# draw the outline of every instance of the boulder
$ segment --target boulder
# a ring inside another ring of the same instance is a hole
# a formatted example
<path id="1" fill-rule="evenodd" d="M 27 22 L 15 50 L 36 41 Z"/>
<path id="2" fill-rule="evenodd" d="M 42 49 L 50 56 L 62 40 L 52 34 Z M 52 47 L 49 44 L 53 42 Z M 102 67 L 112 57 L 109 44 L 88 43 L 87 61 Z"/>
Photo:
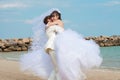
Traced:
<path id="1" fill-rule="evenodd" d="M 28 49 L 26 46 L 22 46 L 22 51 L 27 51 Z"/>
<path id="2" fill-rule="evenodd" d="M 1 53 L 3 51 L 1 47 L 0 50 Z"/>
<path id="3" fill-rule="evenodd" d="M 31 43 L 30 42 L 29 38 L 23 38 L 22 42 L 23 40 L 23 43 L 27 44 Z"/>
<path id="4" fill-rule="evenodd" d="M 5 52 L 10 52 L 13 51 L 7 48 L 2 50 Z"/>

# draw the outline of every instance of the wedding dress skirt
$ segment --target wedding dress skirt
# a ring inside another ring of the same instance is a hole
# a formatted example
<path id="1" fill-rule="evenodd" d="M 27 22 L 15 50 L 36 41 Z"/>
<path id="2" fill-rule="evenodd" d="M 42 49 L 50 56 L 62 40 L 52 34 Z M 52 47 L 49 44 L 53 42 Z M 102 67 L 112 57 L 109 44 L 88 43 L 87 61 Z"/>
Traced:
<path id="1" fill-rule="evenodd" d="M 74 31 L 70 29 L 68 29 L 56 35 L 55 42 L 54 44 L 56 56 L 59 72 L 59 74 L 62 80 L 83 80 L 84 71 L 95 67 L 99 67 L 102 62 L 102 59 L 100 55 L 100 50 L 98 45 L 92 40 L 85 40 L 81 35 Z M 33 74 L 38 76 L 43 79 L 45 79 L 47 80 L 50 75 L 50 74 L 53 70 L 53 67 L 52 62 L 49 55 L 45 51 L 43 46 L 43 49 L 29 52 L 28 54 L 24 54 L 20 59 L 20 63 L 22 70 L 27 72 L 28 71 L 32 72 Z"/>

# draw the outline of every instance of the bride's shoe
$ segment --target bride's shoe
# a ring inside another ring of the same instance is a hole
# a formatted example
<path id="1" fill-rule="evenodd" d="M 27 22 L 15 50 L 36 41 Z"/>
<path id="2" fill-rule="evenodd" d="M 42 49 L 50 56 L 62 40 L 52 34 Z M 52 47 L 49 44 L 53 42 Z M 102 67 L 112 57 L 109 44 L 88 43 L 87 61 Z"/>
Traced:
<path id="1" fill-rule="evenodd" d="M 56 80 L 61 80 L 61 79 L 58 73 L 56 73 Z"/>
<path id="2" fill-rule="evenodd" d="M 82 76 L 83 80 L 87 80 L 87 78 L 85 74 L 82 74 Z"/>
<path id="3" fill-rule="evenodd" d="M 83 80 L 87 80 L 87 78 L 85 74 L 81 71 L 79 73 L 79 78 L 77 78 L 81 80 L 82 79 Z"/>
<path id="4" fill-rule="evenodd" d="M 50 80 L 61 80 L 61 79 L 58 73 L 55 73 L 55 71 L 51 71 L 53 72 L 51 73 L 49 78 L 47 79 Z"/>
<path id="5" fill-rule="evenodd" d="M 55 71 L 53 70 L 50 75 L 48 79 L 49 80 L 56 80 L 55 77 L 56 79 L 55 75 Z"/>
<path id="6" fill-rule="evenodd" d="M 54 67 L 54 71 L 52 71 L 52 74 L 51 74 L 49 79 L 47 80 L 61 80 L 59 75 L 58 72 L 58 68 L 56 60 L 55 51 L 53 50 L 49 50 L 49 54 L 52 60 L 52 62 Z"/>

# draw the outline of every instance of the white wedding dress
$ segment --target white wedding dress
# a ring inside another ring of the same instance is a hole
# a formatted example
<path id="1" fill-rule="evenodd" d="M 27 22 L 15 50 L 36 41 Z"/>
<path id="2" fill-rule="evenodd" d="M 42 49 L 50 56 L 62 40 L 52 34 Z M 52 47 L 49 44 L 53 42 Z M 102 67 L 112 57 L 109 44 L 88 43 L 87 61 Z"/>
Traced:
<path id="1" fill-rule="evenodd" d="M 102 61 L 102 59 L 100 55 L 100 52 L 99 47 L 94 41 L 90 40 L 85 40 L 81 35 L 74 31 L 70 29 L 69 29 L 57 34 L 55 41 L 55 51 L 58 65 L 60 77 L 63 79 L 61 80 L 83 80 L 83 75 L 84 75 L 83 71 L 90 69 L 94 67 L 99 67 Z M 43 49 L 38 50 L 29 52 L 29 53 L 22 56 L 20 60 L 22 70 L 25 71 L 30 71 L 34 74 L 42 78 L 47 80 L 50 75 L 50 74 L 53 69 L 52 61 L 51 60 L 49 55 L 44 51 L 44 46 Z"/>

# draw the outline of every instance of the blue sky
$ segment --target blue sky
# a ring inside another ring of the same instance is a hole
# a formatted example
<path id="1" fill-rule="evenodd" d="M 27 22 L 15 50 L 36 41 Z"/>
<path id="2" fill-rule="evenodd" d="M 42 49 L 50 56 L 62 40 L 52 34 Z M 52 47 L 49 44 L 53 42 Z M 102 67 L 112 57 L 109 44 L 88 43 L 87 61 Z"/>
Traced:
<path id="1" fill-rule="evenodd" d="M 120 0 L 79 0 L 0 0 L 0 38 L 11 38 L 18 37 L 16 38 L 24 37 L 28 37 L 32 36 L 32 28 L 33 26 L 31 24 L 34 18 L 38 17 L 39 16 L 47 11 L 52 8 L 57 8 L 61 11 L 62 17 L 62 19 L 64 22 L 66 30 L 68 28 L 70 28 L 84 35 L 85 36 L 98 36 L 103 35 L 107 36 L 116 35 L 120 35 Z"/>

